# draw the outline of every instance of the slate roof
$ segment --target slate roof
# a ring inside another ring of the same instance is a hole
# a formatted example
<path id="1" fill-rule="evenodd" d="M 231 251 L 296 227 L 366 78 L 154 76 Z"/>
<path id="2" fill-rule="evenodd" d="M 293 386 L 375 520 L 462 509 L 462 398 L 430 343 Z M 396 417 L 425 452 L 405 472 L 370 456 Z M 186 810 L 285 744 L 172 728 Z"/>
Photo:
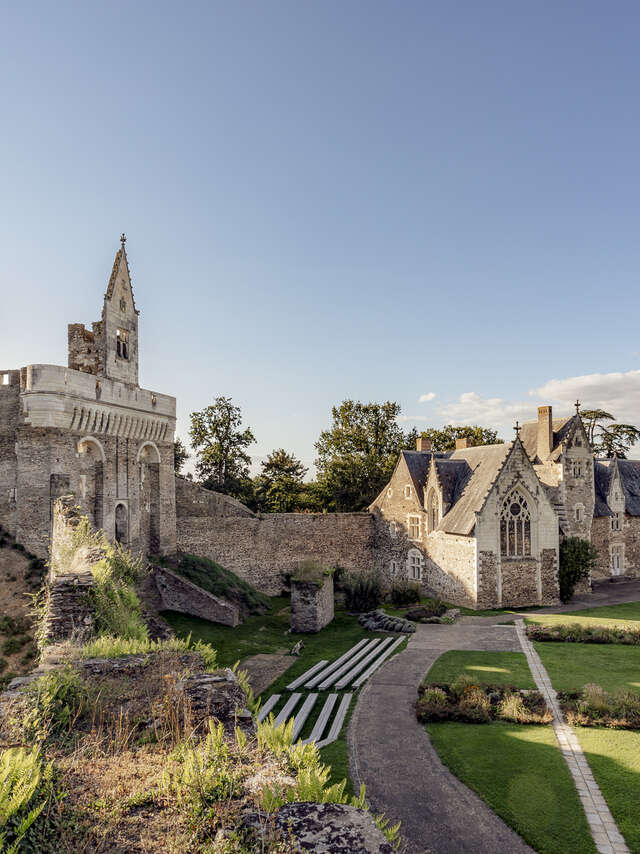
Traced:
<path id="1" fill-rule="evenodd" d="M 426 482 L 432 454 L 431 452 L 409 451 L 402 451 L 402 456 L 404 459 L 411 477 L 418 497 L 421 502 L 423 501 L 423 492 Z"/>
<path id="2" fill-rule="evenodd" d="M 607 501 L 613 467 L 613 460 L 607 460 L 603 461 L 594 461 L 594 475 L 595 495 L 594 516 L 599 517 L 612 516 L 613 514 L 608 506 Z"/>
<path id="3" fill-rule="evenodd" d="M 565 440 L 573 425 L 578 416 L 574 415 L 569 417 L 552 420 L 553 434 L 553 446 L 551 456 L 552 459 L 560 455 L 560 444 Z M 535 459 L 537 454 L 538 421 L 530 421 L 524 423 L 520 429 L 519 436 L 527 454 L 531 460 Z"/>
<path id="4" fill-rule="evenodd" d="M 619 471 L 625 499 L 625 512 L 632 516 L 640 516 L 640 460 L 597 460 L 594 465 L 595 487 L 596 500 L 594 516 L 609 516 L 613 514 L 607 503 L 608 493 L 616 464 Z"/>
<path id="5" fill-rule="evenodd" d="M 455 491 L 457 499 L 450 511 L 441 519 L 439 529 L 451 534 L 469 535 L 475 526 L 475 513 L 480 511 L 488 494 L 513 446 L 512 442 L 502 444 L 474 447 L 455 450 L 447 457 L 448 461 L 459 464 L 465 464 L 465 478 L 456 480 Z M 458 466 L 458 474 L 463 470 Z"/>
<path id="6" fill-rule="evenodd" d="M 472 473 L 472 470 L 466 460 L 435 458 L 435 464 L 443 494 L 443 501 L 446 506 L 454 504 L 460 497 L 463 491 L 465 485 Z"/>

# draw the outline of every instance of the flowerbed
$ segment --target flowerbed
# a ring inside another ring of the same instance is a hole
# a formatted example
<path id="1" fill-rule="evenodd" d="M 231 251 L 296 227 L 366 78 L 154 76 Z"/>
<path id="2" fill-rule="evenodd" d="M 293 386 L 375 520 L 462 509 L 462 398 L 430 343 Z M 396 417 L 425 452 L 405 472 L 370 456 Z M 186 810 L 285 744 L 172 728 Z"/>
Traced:
<path id="1" fill-rule="evenodd" d="M 527 626 L 527 636 L 531 641 L 552 642 L 565 642 L 609 644 L 640 645 L 640 629 L 630 629 L 619 627 L 610 628 L 585 626 L 576 623 L 551 626 L 534 624 Z"/>
<path id="2" fill-rule="evenodd" d="M 640 694 L 629 690 L 622 690 L 614 692 L 607 692 L 597 684 L 586 684 L 581 692 L 557 692 L 561 707 L 566 719 L 569 724 L 590 727 L 602 727 L 620 729 L 640 730 Z"/>
<path id="3" fill-rule="evenodd" d="M 552 716 L 541 694 L 537 691 L 520 689 L 502 685 L 478 685 L 469 676 L 463 675 L 450 684 L 427 683 L 420 686 L 416 709 L 417 718 L 421 723 L 444 721 L 448 720 L 472 723 L 487 723 L 494 720 L 500 720 L 524 724 L 551 724 Z"/>

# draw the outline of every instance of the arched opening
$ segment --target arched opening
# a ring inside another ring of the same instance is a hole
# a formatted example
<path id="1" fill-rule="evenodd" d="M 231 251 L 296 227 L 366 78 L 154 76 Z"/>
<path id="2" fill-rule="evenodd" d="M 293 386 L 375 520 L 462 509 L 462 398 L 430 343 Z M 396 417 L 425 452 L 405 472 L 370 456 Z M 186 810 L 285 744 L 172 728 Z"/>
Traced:
<path id="1" fill-rule="evenodd" d="M 505 498 L 502 505 L 500 517 L 500 547 L 501 555 L 505 557 L 514 557 L 531 556 L 532 552 L 531 539 L 531 514 L 527 500 L 518 489 L 513 489 Z"/>
<path id="2" fill-rule="evenodd" d="M 79 463 L 79 480 L 77 493 L 80 506 L 94 528 L 103 528 L 104 480 L 104 464 L 106 457 L 101 443 L 96 439 L 89 436 L 80 440 L 77 447 Z"/>
<path id="3" fill-rule="evenodd" d="M 120 502 L 115 509 L 115 538 L 118 543 L 124 544 L 128 543 L 128 515 L 126 506 Z"/>
<path id="4" fill-rule="evenodd" d="M 160 550 L 160 456 L 157 446 L 152 442 L 147 441 L 142 444 L 137 454 L 139 485 L 140 513 L 140 536 L 141 546 L 150 554 L 157 554 Z"/>

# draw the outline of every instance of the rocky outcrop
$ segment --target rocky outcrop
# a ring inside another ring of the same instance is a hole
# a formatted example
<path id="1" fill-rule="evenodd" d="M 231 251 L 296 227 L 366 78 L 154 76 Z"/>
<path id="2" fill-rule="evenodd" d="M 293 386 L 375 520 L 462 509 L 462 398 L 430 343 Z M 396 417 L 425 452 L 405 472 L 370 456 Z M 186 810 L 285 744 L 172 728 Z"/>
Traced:
<path id="1" fill-rule="evenodd" d="M 314 803 L 291 803 L 282 807 L 277 814 L 275 821 L 277 829 L 288 839 L 292 838 L 295 851 L 310 854 L 393 854 L 393 848 L 376 825 L 372 815 L 367 811 L 350 806 L 331 803 L 318 804 Z"/>

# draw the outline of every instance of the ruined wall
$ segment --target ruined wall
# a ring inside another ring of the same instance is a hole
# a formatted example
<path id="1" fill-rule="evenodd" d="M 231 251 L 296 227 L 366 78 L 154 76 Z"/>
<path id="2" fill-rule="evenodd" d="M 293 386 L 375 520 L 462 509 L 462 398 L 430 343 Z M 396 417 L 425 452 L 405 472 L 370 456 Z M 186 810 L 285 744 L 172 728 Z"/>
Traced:
<path id="1" fill-rule="evenodd" d="M 334 587 L 332 575 L 327 575 L 320 578 L 319 583 L 291 579 L 291 631 L 298 633 L 314 633 L 319 631 L 331 622 L 334 617 Z"/>
<path id="2" fill-rule="evenodd" d="M 229 516 L 252 517 L 257 516 L 250 509 L 232 497 L 206 489 L 195 483 L 178 475 L 175 480 L 176 515 L 182 519 L 189 517 L 198 517 L 223 518 Z"/>
<path id="3" fill-rule="evenodd" d="M 100 368 L 97 342 L 94 333 L 86 329 L 84 324 L 68 324 L 68 365 L 70 369 L 92 374 L 98 374 Z"/>
<path id="4" fill-rule="evenodd" d="M 19 370 L 1 370 L 0 375 L 0 525 L 14 536 L 16 531 L 16 495 L 17 461 L 15 450 L 15 431 L 19 420 L 20 406 Z"/>
<path id="5" fill-rule="evenodd" d="M 327 565 L 366 573 L 376 567 L 374 520 L 371 514 L 365 513 L 303 514 L 268 514 L 261 518 L 253 516 L 228 516 L 220 518 L 205 516 L 177 516 L 177 546 L 180 551 L 197 554 L 212 559 L 251 583 L 258 589 L 270 595 L 278 595 L 283 589 L 283 574 L 295 570 L 304 560 L 318 560 Z"/>
<path id="6" fill-rule="evenodd" d="M 164 567 L 154 567 L 153 572 L 154 581 L 161 600 L 159 610 L 169 610 L 192 615 L 214 622 L 234 627 L 240 623 L 239 610 L 237 606 L 204 590 L 183 577 Z"/>

